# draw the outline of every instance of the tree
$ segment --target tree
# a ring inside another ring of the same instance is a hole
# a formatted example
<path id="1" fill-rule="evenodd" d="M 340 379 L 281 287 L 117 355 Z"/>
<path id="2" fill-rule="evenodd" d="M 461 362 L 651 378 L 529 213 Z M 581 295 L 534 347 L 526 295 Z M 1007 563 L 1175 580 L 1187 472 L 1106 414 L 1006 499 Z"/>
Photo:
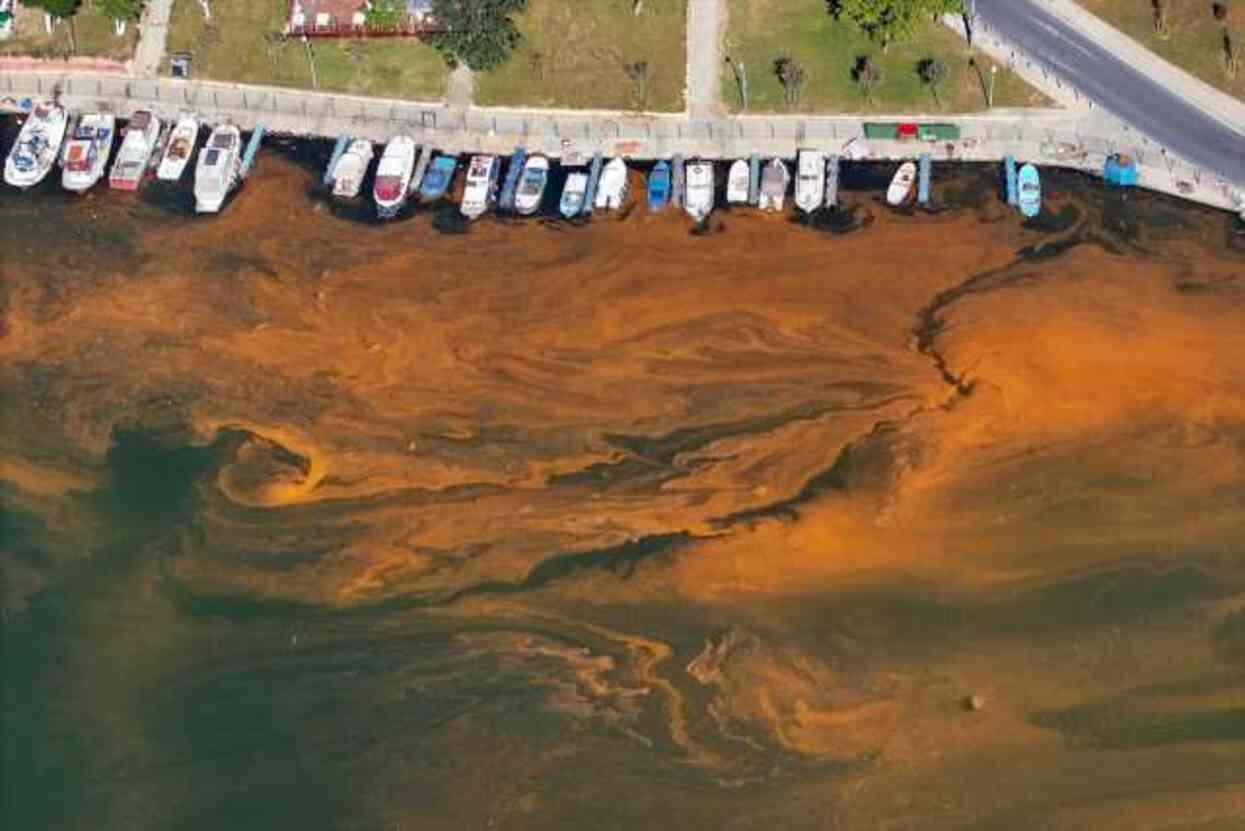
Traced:
<path id="1" fill-rule="evenodd" d="M 80 6 L 81 0 L 28 0 L 23 4 L 40 8 L 55 18 L 67 19 L 72 17 Z"/>
<path id="2" fill-rule="evenodd" d="M 405 3 L 401 0 L 370 0 L 365 16 L 365 23 L 370 27 L 381 29 L 393 29 L 398 27 L 402 22 L 405 15 Z"/>
<path id="3" fill-rule="evenodd" d="M 139 19 L 143 5 L 143 0 L 96 0 L 96 5 L 99 10 L 114 21 L 133 21 Z"/>
<path id="4" fill-rule="evenodd" d="M 774 62 L 773 69 L 784 90 L 784 96 L 788 107 L 796 104 L 800 99 L 806 78 L 806 72 L 802 65 L 788 55 L 780 55 Z"/>
<path id="5" fill-rule="evenodd" d="M 1169 36 L 1168 13 L 1168 3 L 1164 0 L 1151 0 L 1152 4 L 1154 29 L 1160 36 L 1165 38 Z"/>
<path id="6" fill-rule="evenodd" d="M 644 109 L 647 105 L 648 61 L 638 61 L 624 64 L 624 71 L 632 81 L 636 100 L 640 109 Z"/>
<path id="7" fill-rule="evenodd" d="M 28 0 L 27 5 L 42 8 L 50 17 L 68 20 L 68 34 L 71 53 L 76 53 L 76 35 L 73 20 L 82 0 Z"/>
<path id="8" fill-rule="evenodd" d="M 884 75 L 883 70 L 874 62 L 870 56 L 864 55 L 858 57 L 852 73 L 866 101 L 872 104 L 873 94 L 877 86 L 882 82 Z"/>
<path id="9" fill-rule="evenodd" d="M 428 41 L 439 50 L 451 65 L 461 62 L 474 70 L 486 70 L 502 65 L 520 42 L 521 36 L 510 15 L 526 8 L 527 0 L 434 0 L 432 14 L 443 29 L 428 36 Z"/>
<path id="10" fill-rule="evenodd" d="M 963 14 L 963 0 L 833 0 L 830 5 L 831 13 L 837 17 L 846 17 L 857 25 L 886 51 L 892 43 L 910 38 L 925 25 L 941 15 L 951 13 Z"/>
<path id="11" fill-rule="evenodd" d="M 947 65 L 941 60 L 933 57 L 929 57 L 918 62 L 917 71 L 923 83 L 930 87 L 936 103 L 940 105 L 939 88 L 946 79 L 949 73 Z"/>

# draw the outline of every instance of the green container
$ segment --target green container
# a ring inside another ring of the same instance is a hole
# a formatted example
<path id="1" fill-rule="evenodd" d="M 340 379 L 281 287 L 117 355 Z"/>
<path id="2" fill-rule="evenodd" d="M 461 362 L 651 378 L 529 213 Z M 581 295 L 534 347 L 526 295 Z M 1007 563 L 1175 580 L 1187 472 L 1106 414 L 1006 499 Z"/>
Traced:
<path id="1" fill-rule="evenodd" d="M 947 141 L 960 139 L 961 133 L 959 126 L 955 124 L 943 123 L 920 124 L 918 134 L 919 139 L 925 141 Z"/>
<path id="2" fill-rule="evenodd" d="M 877 123 L 865 122 L 863 126 L 864 130 L 864 134 L 867 139 L 896 139 L 898 136 L 898 125 L 894 123 Z"/>

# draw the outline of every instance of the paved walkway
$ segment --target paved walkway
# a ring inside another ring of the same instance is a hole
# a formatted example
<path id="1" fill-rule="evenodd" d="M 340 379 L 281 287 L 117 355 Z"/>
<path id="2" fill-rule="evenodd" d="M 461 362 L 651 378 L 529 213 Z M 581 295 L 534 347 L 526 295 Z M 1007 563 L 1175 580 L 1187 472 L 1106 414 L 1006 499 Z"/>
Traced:
<path id="1" fill-rule="evenodd" d="M 155 78 L 165 55 L 169 21 L 173 0 L 148 0 L 140 20 L 140 36 L 137 44 L 133 61 L 133 74 L 139 77 L 148 78 Z"/>
<path id="2" fill-rule="evenodd" d="M 486 108 L 452 109 L 439 102 L 422 103 L 263 86 L 48 72 L 0 74 L 0 108 L 29 99 L 56 95 L 74 110 L 107 109 L 122 117 L 142 108 L 172 117 L 182 110 L 194 110 L 207 122 L 231 121 L 247 131 L 262 123 L 272 133 L 332 138 L 349 135 L 381 142 L 402 131 L 426 146 L 462 153 L 508 153 L 516 144 L 555 158 L 584 157 L 594 152 L 637 159 L 668 158 L 676 153 L 714 159 L 740 158 L 753 153 L 791 158 L 800 147 L 816 147 L 835 154 L 863 134 L 862 116 L 800 116 L 758 115 L 698 119 L 685 114 L 639 115 L 634 113 Z M 928 151 L 936 161 L 997 161 L 1007 153 L 1033 162 L 1099 174 L 1108 153 L 1127 152 L 1139 161 L 1142 186 L 1238 212 L 1237 193 L 1213 177 L 1148 143 L 1146 139 L 1103 112 L 1021 109 L 954 117 L 963 139 L 954 142 L 868 141 L 867 158 L 877 160 L 907 159 Z M 870 120 L 949 120 L 945 114 L 870 114 Z"/>
<path id="3" fill-rule="evenodd" d="M 446 99 L 446 105 L 451 108 L 464 110 L 471 107 L 474 102 L 474 72 L 464 63 L 459 63 L 457 67 L 450 73 L 447 84 Z"/>
<path id="4" fill-rule="evenodd" d="M 720 112 L 720 81 L 723 65 L 722 43 L 725 31 L 725 15 L 724 0 L 688 0 L 686 110 L 694 118 L 706 118 Z"/>

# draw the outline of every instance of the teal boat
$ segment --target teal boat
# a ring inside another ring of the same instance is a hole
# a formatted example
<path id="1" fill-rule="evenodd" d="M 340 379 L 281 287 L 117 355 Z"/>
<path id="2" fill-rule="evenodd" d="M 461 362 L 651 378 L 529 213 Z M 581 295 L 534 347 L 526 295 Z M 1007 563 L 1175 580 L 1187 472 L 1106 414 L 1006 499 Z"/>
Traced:
<path id="1" fill-rule="evenodd" d="M 1036 217 L 1041 211 L 1041 190 L 1039 173 L 1035 166 L 1027 163 L 1020 168 L 1018 175 L 1018 207 L 1022 214 L 1028 218 Z"/>

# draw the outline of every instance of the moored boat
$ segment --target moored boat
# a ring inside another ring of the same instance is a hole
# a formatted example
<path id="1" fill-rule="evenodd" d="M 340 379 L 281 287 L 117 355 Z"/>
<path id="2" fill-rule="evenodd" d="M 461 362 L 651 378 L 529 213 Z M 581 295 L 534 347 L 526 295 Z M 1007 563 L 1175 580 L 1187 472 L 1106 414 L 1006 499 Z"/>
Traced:
<path id="1" fill-rule="evenodd" d="M 405 135 L 395 135 L 386 145 L 377 169 L 373 185 L 373 196 L 379 217 L 383 219 L 393 218 L 407 202 L 409 187 L 415 164 L 416 145 L 414 139 Z"/>
<path id="2" fill-rule="evenodd" d="M 497 202 L 497 207 L 499 211 L 507 212 L 516 210 L 516 197 L 520 179 L 526 168 L 528 154 L 525 147 L 517 146 L 510 157 L 508 166 Z"/>
<path id="3" fill-rule="evenodd" d="M 696 161 L 687 163 L 685 170 L 685 195 L 684 206 L 687 213 L 697 222 L 703 222 L 713 210 L 715 197 L 714 190 L 715 186 L 712 162 Z"/>
<path id="4" fill-rule="evenodd" d="M 432 202 L 444 197 L 448 191 L 457 167 L 457 156 L 452 154 L 443 154 L 435 156 L 430 163 L 419 188 L 419 197 L 422 202 Z"/>
<path id="5" fill-rule="evenodd" d="M 773 158 L 765 167 L 762 174 L 759 203 L 760 210 L 775 212 L 781 211 L 784 207 L 785 197 L 791 178 L 789 170 L 785 162 L 778 158 Z"/>
<path id="6" fill-rule="evenodd" d="M 109 187 L 115 189 L 133 191 L 139 187 L 146 173 L 149 161 L 156 150 L 161 128 L 161 121 L 148 111 L 136 111 L 131 117 L 126 127 L 123 140 L 112 166 L 109 178 Z"/>
<path id="7" fill-rule="evenodd" d="M 726 197 L 728 204 L 745 204 L 749 202 L 751 174 L 748 161 L 740 159 L 733 162 L 729 170 L 728 176 Z"/>
<path id="8" fill-rule="evenodd" d="M 62 186 L 72 192 L 83 193 L 97 183 L 104 173 L 115 133 L 115 117 L 109 113 L 90 113 L 82 116 L 71 134 L 64 157 L 62 173 Z"/>
<path id="9" fill-rule="evenodd" d="M 1028 218 L 1037 217 L 1041 210 L 1041 189 L 1039 172 L 1034 165 L 1027 163 L 1020 168 L 1018 176 L 1018 206 L 1022 214 Z"/>
<path id="10" fill-rule="evenodd" d="M 369 167 L 374 157 L 374 146 L 370 140 L 362 139 L 354 139 L 338 159 L 332 173 L 333 187 L 332 194 L 335 198 L 349 200 L 357 198 L 360 192 Z"/>
<path id="11" fill-rule="evenodd" d="M 604 166 L 601 172 L 596 193 L 595 204 L 596 209 L 607 210 L 620 208 L 625 200 L 628 188 L 628 179 L 626 162 L 621 157 L 615 157 Z"/>
<path id="12" fill-rule="evenodd" d="M 515 211 L 520 215 L 529 216 L 535 213 L 540 209 L 549 178 L 550 166 L 548 158 L 542 155 L 533 155 L 526 158 L 522 171 L 515 189 L 514 200 Z"/>
<path id="13" fill-rule="evenodd" d="M 187 115 L 181 117 L 173 129 L 165 146 L 157 172 L 157 178 L 163 181 L 177 182 L 182 176 L 193 154 L 198 141 L 200 122 L 193 116 Z"/>
<path id="14" fill-rule="evenodd" d="M 242 146 L 241 133 L 238 127 L 232 124 L 221 124 L 213 129 L 198 158 L 195 170 L 194 189 L 197 213 L 215 213 L 219 211 L 229 193 L 240 179 Z"/>
<path id="15" fill-rule="evenodd" d="M 833 208 L 837 206 L 838 202 L 839 179 L 841 159 L 838 155 L 832 155 L 826 159 L 824 190 L 824 207 Z"/>
<path id="16" fill-rule="evenodd" d="M 671 193 L 671 172 L 669 163 L 663 160 L 658 162 L 650 171 L 647 182 L 647 201 L 650 212 L 658 212 L 664 210 L 670 201 Z"/>
<path id="17" fill-rule="evenodd" d="M 588 182 L 588 174 L 580 169 L 568 174 L 565 181 L 559 204 L 559 211 L 564 218 L 572 219 L 578 216 L 583 212 Z"/>
<path id="18" fill-rule="evenodd" d="M 5 163 L 4 180 L 10 185 L 24 189 L 34 186 L 44 179 L 57 160 L 66 132 L 68 116 L 64 108 L 54 102 L 38 102 L 32 109 L 21 129 Z"/>
<path id="19" fill-rule="evenodd" d="M 466 182 L 460 209 L 463 216 L 469 219 L 475 219 L 481 216 L 495 204 L 498 192 L 501 158 L 491 155 L 478 155 L 471 158 L 466 177 Z"/>
<path id="20" fill-rule="evenodd" d="M 809 150 L 800 150 L 797 159 L 797 174 L 794 200 L 797 208 L 809 214 L 821 207 L 824 199 L 827 169 L 825 154 L 819 151 Z"/>
<path id="21" fill-rule="evenodd" d="M 887 190 L 886 199 L 887 203 L 893 206 L 900 206 L 911 198 L 917 173 L 916 163 L 908 161 L 900 165 L 893 178 Z"/>

